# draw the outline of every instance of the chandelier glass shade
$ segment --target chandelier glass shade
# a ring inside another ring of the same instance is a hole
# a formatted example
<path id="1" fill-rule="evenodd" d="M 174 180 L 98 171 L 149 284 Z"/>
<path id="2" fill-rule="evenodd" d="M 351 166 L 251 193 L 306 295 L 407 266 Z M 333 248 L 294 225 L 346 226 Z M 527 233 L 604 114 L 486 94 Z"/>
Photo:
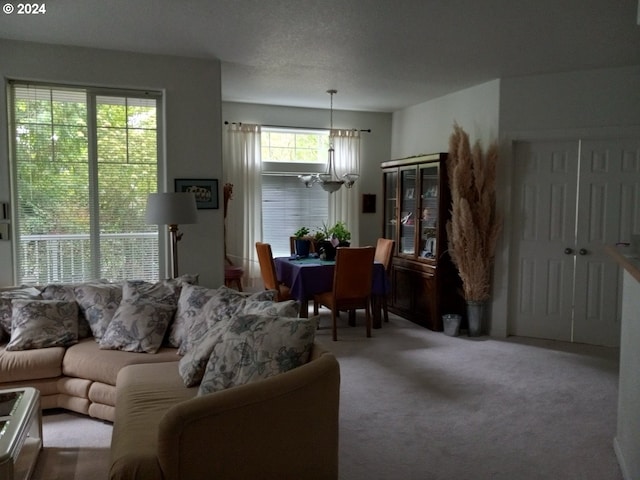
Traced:
<path id="1" fill-rule="evenodd" d="M 307 188 L 311 188 L 316 182 L 327 192 L 332 193 L 340 189 L 343 185 L 347 188 L 351 188 L 359 177 L 359 173 L 346 173 L 339 178 L 335 170 L 335 151 L 332 143 L 330 143 L 328 151 L 328 164 L 326 173 L 320 173 L 299 175 L 298 178 L 304 183 Z M 337 90 L 328 90 L 327 93 L 331 95 L 330 118 L 330 127 L 333 131 L 333 95 L 337 93 Z"/>

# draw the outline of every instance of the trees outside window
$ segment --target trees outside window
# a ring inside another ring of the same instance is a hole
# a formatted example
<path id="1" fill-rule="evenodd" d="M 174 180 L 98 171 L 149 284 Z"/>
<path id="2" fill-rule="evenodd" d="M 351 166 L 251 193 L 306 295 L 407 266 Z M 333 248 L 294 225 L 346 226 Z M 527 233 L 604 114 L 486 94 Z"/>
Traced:
<path id="1" fill-rule="evenodd" d="M 100 278 L 116 281 L 127 278 L 158 279 L 158 226 L 145 224 L 144 215 L 148 193 L 157 191 L 158 178 L 160 95 L 147 92 L 140 93 L 57 87 L 11 82 L 10 111 L 12 134 L 13 199 L 18 283 L 74 282 Z"/>

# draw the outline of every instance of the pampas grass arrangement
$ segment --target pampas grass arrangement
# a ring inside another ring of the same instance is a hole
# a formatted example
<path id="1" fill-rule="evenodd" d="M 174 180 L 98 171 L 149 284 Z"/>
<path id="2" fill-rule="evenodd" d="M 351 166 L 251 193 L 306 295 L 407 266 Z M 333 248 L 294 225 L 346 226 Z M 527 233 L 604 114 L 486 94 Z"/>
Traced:
<path id="1" fill-rule="evenodd" d="M 495 189 L 498 148 L 494 141 L 484 154 L 479 140 L 471 149 L 468 134 L 458 125 L 454 123 L 454 131 L 450 137 L 447 164 L 452 201 L 452 215 L 447 224 L 448 246 L 450 256 L 457 268 L 463 284 L 464 297 L 467 302 L 484 302 L 490 298 L 492 269 L 495 256 L 496 243 L 501 230 L 502 224 L 496 213 L 495 205 L 496 201 Z"/>

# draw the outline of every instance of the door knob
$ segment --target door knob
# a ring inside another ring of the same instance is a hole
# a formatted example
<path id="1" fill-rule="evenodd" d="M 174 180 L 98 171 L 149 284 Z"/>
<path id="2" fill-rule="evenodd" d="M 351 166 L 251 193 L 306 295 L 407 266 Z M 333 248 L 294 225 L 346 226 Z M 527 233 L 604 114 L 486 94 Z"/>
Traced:
<path id="1" fill-rule="evenodd" d="M 568 247 L 564 249 L 564 253 L 567 255 L 571 255 L 573 253 L 573 249 L 572 249 Z"/>
<path id="2" fill-rule="evenodd" d="M 579 250 L 579 254 L 581 255 L 585 255 L 589 253 L 588 252 L 586 249 L 583 248 Z"/>

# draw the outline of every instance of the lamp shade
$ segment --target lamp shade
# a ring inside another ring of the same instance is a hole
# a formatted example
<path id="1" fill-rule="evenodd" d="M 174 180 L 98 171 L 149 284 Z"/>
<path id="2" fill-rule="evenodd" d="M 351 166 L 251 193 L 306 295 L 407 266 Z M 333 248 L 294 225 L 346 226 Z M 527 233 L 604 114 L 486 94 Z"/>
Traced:
<path id="1" fill-rule="evenodd" d="M 148 196 L 145 220 L 148 224 L 168 225 L 189 224 L 197 223 L 197 210 L 195 197 L 194 193 L 180 192 L 174 193 L 153 193 Z"/>

